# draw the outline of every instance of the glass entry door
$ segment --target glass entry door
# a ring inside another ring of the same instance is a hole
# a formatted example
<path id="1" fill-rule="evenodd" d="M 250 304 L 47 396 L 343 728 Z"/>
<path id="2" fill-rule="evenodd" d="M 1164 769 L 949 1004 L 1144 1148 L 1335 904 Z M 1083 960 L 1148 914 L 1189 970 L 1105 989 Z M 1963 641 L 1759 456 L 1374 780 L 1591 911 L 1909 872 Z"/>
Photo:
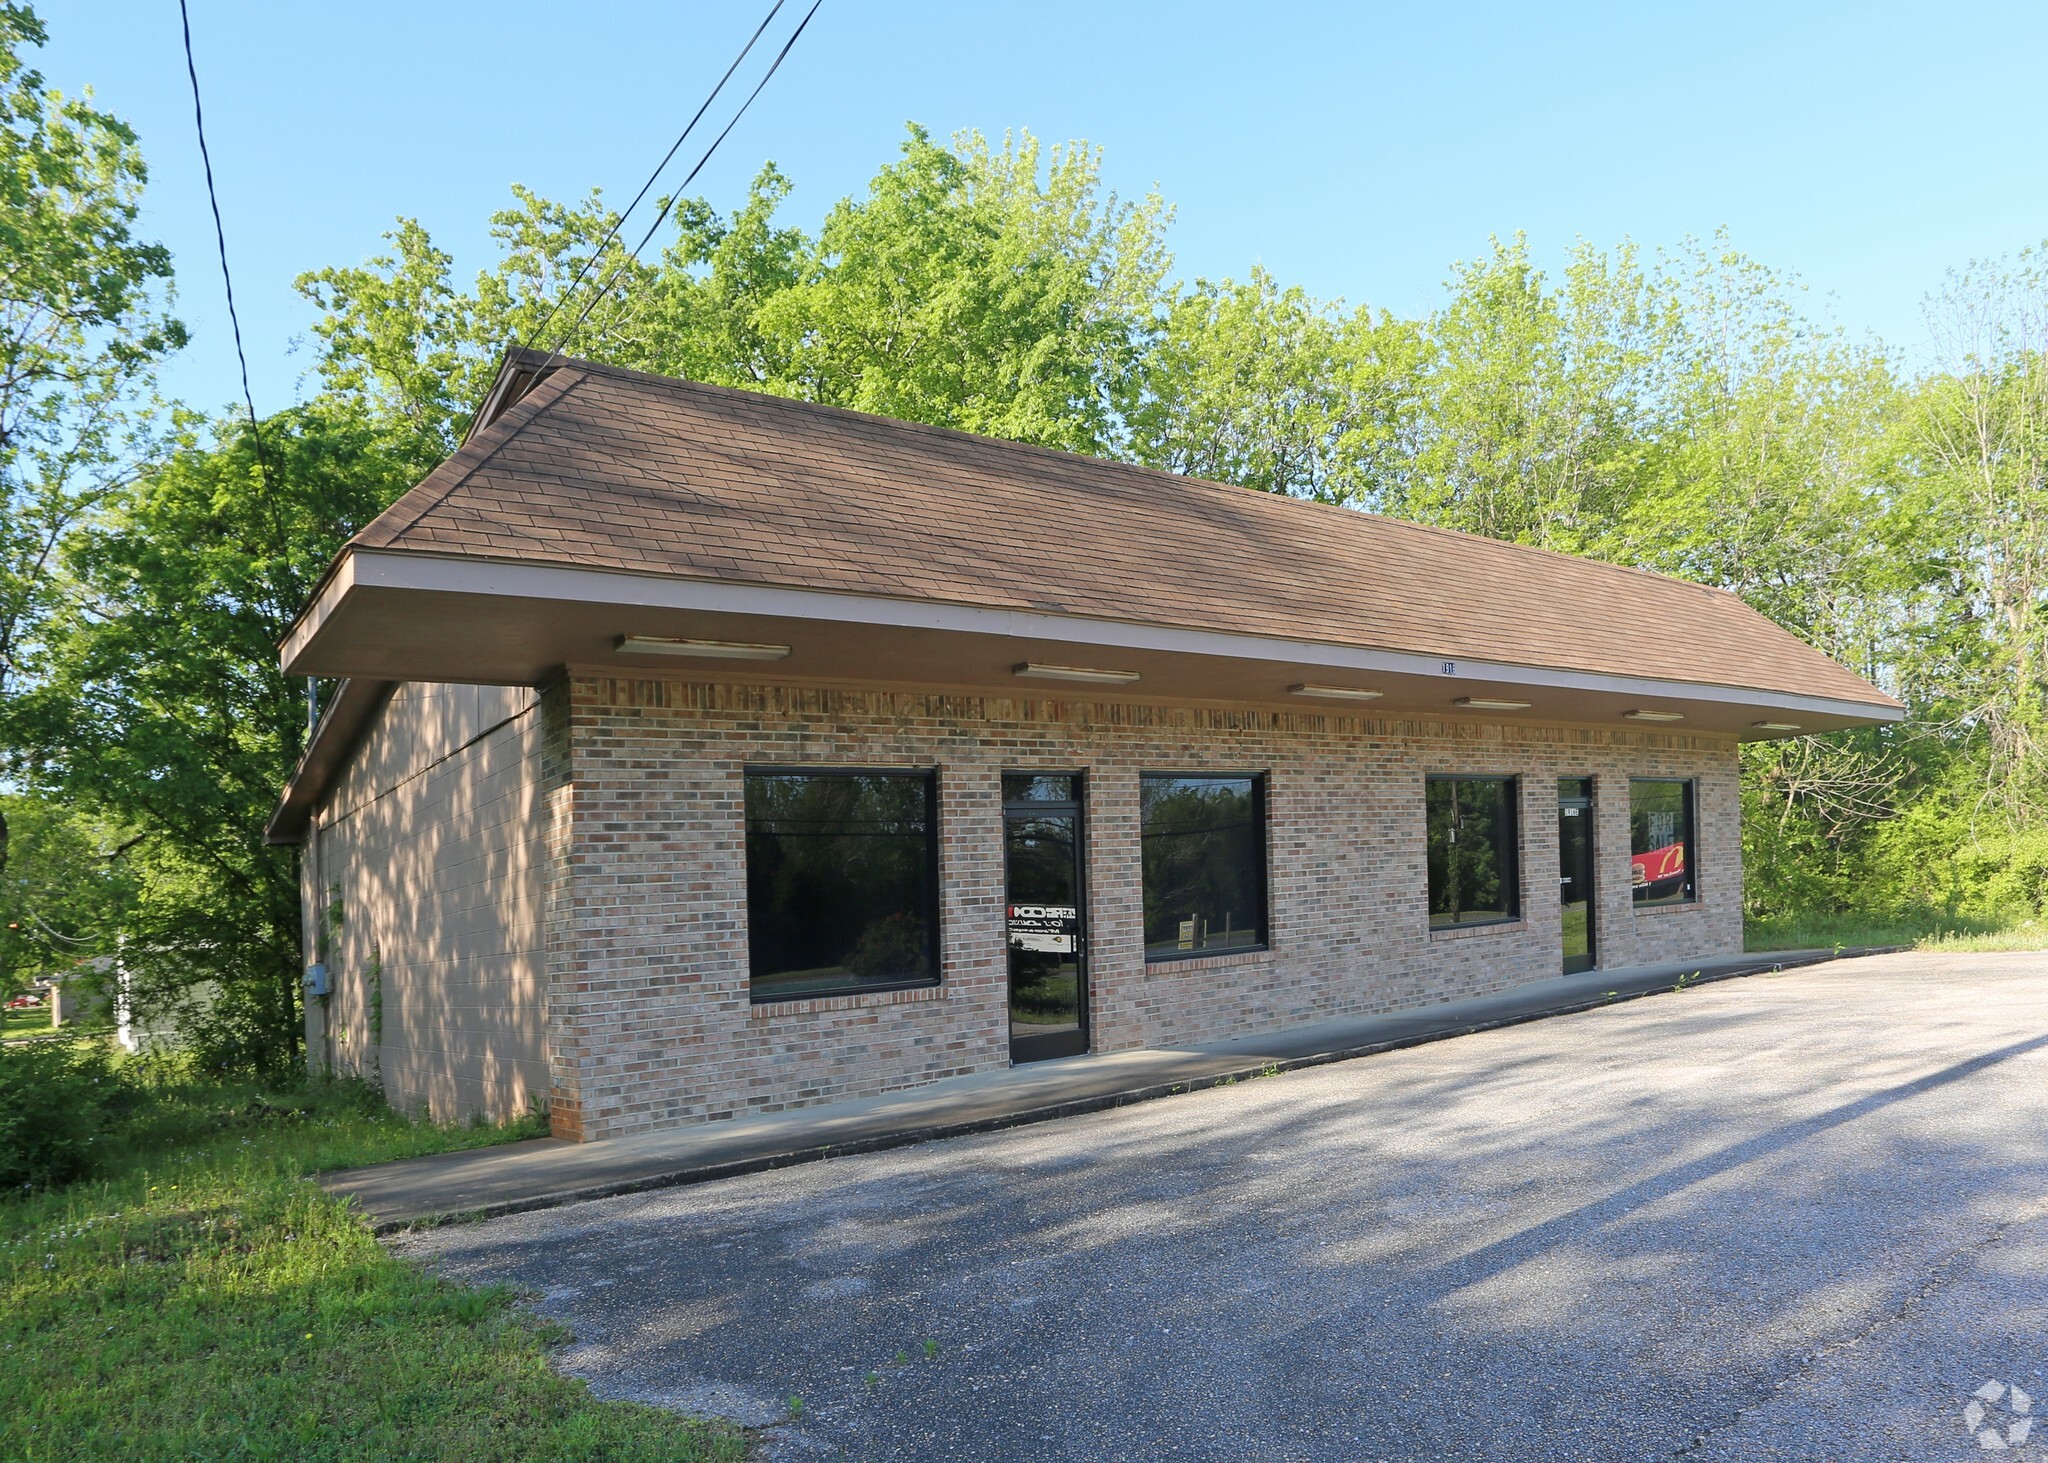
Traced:
<path id="1" fill-rule="evenodd" d="M 1562 970 L 1566 975 L 1595 968 L 1595 896 L 1592 780 L 1564 778 L 1558 784 L 1559 865 L 1563 931 L 1562 944 Z"/>
<path id="2" fill-rule="evenodd" d="M 1083 1053 L 1088 1048 L 1081 807 L 1081 778 L 1070 774 L 1007 774 L 1003 777 L 1011 1056 L 1018 1063 Z"/>

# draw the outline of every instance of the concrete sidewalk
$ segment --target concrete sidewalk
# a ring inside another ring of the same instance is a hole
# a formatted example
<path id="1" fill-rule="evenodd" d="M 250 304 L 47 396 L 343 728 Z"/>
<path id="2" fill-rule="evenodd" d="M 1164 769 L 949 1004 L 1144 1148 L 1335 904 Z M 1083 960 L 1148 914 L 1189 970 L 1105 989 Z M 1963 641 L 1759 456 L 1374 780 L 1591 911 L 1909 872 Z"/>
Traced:
<path id="1" fill-rule="evenodd" d="M 1323 1064 L 1673 990 L 1678 987 L 1888 951 L 1858 948 L 1787 951 L 1593 972 L 1527 983 L 1498 993 L 1379 1016 L 1340 1018 L 1202 1045 L 1093 1054 L 964 1076 L 878 1097 L 584 1143 L 540 1139 L 321 1174 L 316 1180 L 327 1192 L 354 1198 L 380 1234 L 414 1225 L 497 1216 L 641 1190 L 686 1184 L 848 1154 L 1030 1123 L 1158 1098 L 1273 1072 Z"/>

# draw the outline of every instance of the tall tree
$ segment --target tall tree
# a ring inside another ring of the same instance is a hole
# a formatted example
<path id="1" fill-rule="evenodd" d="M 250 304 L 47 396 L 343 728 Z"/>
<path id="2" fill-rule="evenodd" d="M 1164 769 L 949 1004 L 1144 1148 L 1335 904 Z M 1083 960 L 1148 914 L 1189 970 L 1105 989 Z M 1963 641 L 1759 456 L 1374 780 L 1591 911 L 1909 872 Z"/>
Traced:
<path id="1" fill-rule="evenodd" d="M 317 369 L 327 391 L 401 422 L 428 443 L 452 451 L 491 382 L 504 349 L 524 342 L 638 366 L 646 364 L 646 344 L 631 328 L 654 271 L 632 259 L 617 236 L 619 220 L 595 191 L 579 205 L 557 204 L 515 184 L 515 206 L 493 213 L 489 230 L 501 253 L 496 267 L 479 273 L 472 292 L 462 292 L 452 279 L 452 261 L 416 220 L 403 217 L 386 237 L 394 249 L 359 266 L 324 268 L 300 274 L 295 285 L 323 313 L 313 327 L 322 344 Z M 571 302 L 563 299 L 580 274 L 584 281 Z"/>
<path id="2" fill-rule="evenodd" d="M 1138 462 L 1169 471 L 1329 502 L 1366 504 L 1388 497 L 1404 479 L 1415 424 L 1421 347 L 1415 327 L 1362 307 L 1348 314 L 1339 305 L 1316 301 L 1297 287 L 1284 288 L 1261 266 L 1243 283 L 1201 281 L 1173 301 L 1155 345 L 1144 354 L 1122 398 L 1123 452 Z"/>
<path id="3" fill-rule="evenodd" d="M 1129 204 L 1101 190 L 1099 154 L 1080 143 L 1047 151 L 1027 133 L 996 148 L 969 132 L 949 151 L 913 126 L 900 160 L 877 174 L 864 198 L 841 200 L 815 239 L 773 221 L 790 185 L 771 165 L 757 177 L 747 203 L 728 220 L 695 199 L 674 207 L 674 237 L 656 262 L 629 258 L 627 241 L 603 242 L 617 220 L 594 197 L 572 210 L 516 189 L 519 206 L 493 216 L 502 258 L 465 293 L 452 284 L 449 259 L 414 220 L 400 220 L 393 252 L 361 266 L 303 274 L 298 287 L 320 308 L 321 374 L 329 389 L 399 415 L 445 446 L 458 438 L 504 347 L 521 341 L 638 369 L 757 389 L 1078 450 L 1106 450 L 1115 434 L 1111 384 L 1131 369 L 1149 334 L 1167 261 L 1162 239 L 1168 211 L 1156 197 Z M 594 259 L 580 287 L 567 286 Z"/>
<path id="4" fill-rule="evenodd" d="M 801 332 L 794 341 L 769 323 L 767 305 L 802 279 L 815 244 L 802 230 L 776 223 L 776 215 L 792 191 L 790 183 L 771 162 L 754 178 L 746 202 L 727 219 L 700 200 L 683 200 L 677 207 L 676 240 L 665 250 L 656 280 L 645 292 L 646 354 L 624 363 L 703 382 L 759 390 L 784 390 L 794 375 L 792 352 L 802 344 Z"/>
<path id="5" fill-rule="evenodd" d="M 1077 451 L 1106 451 L 1115 436 L 1112 393 L 1147 341 L 1168 259 L 1162 239 L 1169 212 L 1155 195 L 1133 205 L 1101 190 L 1099 152 L 1077 143 L 1046 152 L 1027 132 L 994 149 L 977 133 L 963 133 L 949 152 L 913 126 L 900 161 L 875 175 L 866 198 L 842 200 L 828 216 L 801 279 L 762 305 L 762 325 L 789 353 L 787 375 L 766 385 L 807 399 Z"/>
<path id="6" fill-rule="evenodd" d="M 1672 322 L 1628 244 L 1606 255 L 1583 242 L 1572 251 L 1560 285 L 1552 286 L 1530 258 L 1527 241 L 1518 235 L 1483 259 L 1458 265 L 1449 284 L 1451 299 L 1427 322 L 1424 423 L 1410 472 L 1381 499 L 1390 512 L 1496 537 L 1574 552 L 1598 552 L 1610 525 L 1624 513 L 1640 488 L 1647 450 L 1657 434 L 1658 372 L 1666 357 Z"/>
<path id="7" fill-rule="evenodd" d="M 84 98 L 67 98 L 49 87 L 25 56 L 46 41 L 46 28 L 26 4 L 0 4 L 0 495 L 0 717 L 25 676 L 34 676 L 43 627 L 62 595 L 58 553 L 65 537 L 124 483 L 150 424 L 136 410 L 148 404 L 154 364 L 185 340 L 182 327 L 166 314 L 171 260 L 162 245 L 137 239 L 135 229 L 146 172 L 133 129 Z M 7 860 L 7 820 L 0 810 L 0 870 Z"/>
<path id="8" fill-rule="evenodd" d="M 1917 391 L 1909 448 L 1918 470 L 1909 504 L 1914 518 L 1950 527 L 1954 545 L 1943 560 L 1950 626 L 1968 632 L 1955 640 L 1944 692 L 1952 716 L 1983 729 L 1987 752 L 1981 782 L 1982 801 L 2016 822 L 2044 822 L 2043 794 L 2048 792 L 2048 243 L 2011 261 L 1980 263 L 1953 274 L 1928 304 L 1928 319 L 1945 367 Z"/>
<path id="9" fill-rule="evenodd" d="M 340 544 L 406 488 L 431 464 L 418 438 L 335 402 L 279 413 L 262 424 L 265 472 L 248 427 L 224 422 L 210 441 L 198 421 L 183 419 L 178 450 L 147 470 L 121 503 L 69 538 L 64 563 L 78 593 L 51 627 L 46 669 L 17 705 L 22 774 L 33 792 L 96 809 L 142 836 L 133 855 L 141 884 L 126 927 L 140 1001 L 174 1009 L 201 988 L 214 993 L 207 1020 L 191 1029 L 208 1060 L 243 1067 L 279 1069 L 298 1048 L 297 884 L 291 852 L 262 845 L 263 816 L 290 775 L 303 739 L 303 692 L 277 669 L 275 646 Z"/>

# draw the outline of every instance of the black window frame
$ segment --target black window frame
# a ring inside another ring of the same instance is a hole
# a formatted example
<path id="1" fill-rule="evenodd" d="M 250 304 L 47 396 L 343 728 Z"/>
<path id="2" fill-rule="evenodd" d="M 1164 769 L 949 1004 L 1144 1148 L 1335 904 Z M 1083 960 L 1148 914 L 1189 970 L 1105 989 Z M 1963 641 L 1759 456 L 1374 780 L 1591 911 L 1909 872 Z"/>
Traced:
<path id="1" fill-rule="evenodd" d="M 803 1001 L 942 987 L 945 968 L 943 900 L 940 882 L 940 850 L 942 842 L 943 790 L 939 767 L 773 764 L 743 766 L 741 778 L 741 850 L 748 944 L 749 1003 L 756 1006 L 782 1005 Z M 930 932 L 932 974 L 926 978 L 870 982 L 784 993 L 761 993 L 755 989 L 753 928 L 754 918 L 748 845 L 753 834 L 745 794 L 748 780 L 757 776 L 850 777 L 886 777 L 923 780 L 926 785 L 925 916 Z"/>
<path id="2" fill-rule="evenodd" d="M 1061 771 L 1031 771 L 1015 769 L 1006 769 L 998 773 L 1002 804 L 1005 810 L 1044 807 L 1076 810 L 1082 806 L 1087 773 L 1083 770 Z M 1069 782 L 1068 796 L 1063 798 L 1011 797 L 1011 785 L 1017 780 L 1028 779 L 1034 783 L 1051 778 L 1064 778 Z"/>
<path id="3" fill-rule="evenodd" d="M 1268 805 L 1269 772 L 1205 769 L 1180 771 L 1151 769 L 1139 773 L 1140 799 L 1139 830 L 1140 852 L 1138 879 L 1140 902 L 1140 941 L 1146 966 L 1251 954 L 1270 950 L 1274 944 L 1271 926 L 1271 879 L 1272 861 L 1269 834 Z M 1154 953 L 1144 936 L 1145 876 L 1143 809 L 1143 786 L 1147 780 L 1206 781 L 1250 781 L 1255 845 L 1259 859 L 1256 904 L 1256 915 L 1261 938 L 1256 943 Z"/>
<path id="4" fill-rule="evenodd" d="M 1683 776 L 1632 776 L 1629 780 L 1629 854 L 1631 862 L 1631 906 L 1634 911 L 1685 908 L 1702 903 L 1700 845 L 1696 778 Z M 1636 885 L 1633 876 L 1633 862 L 1639 851 L 1635 848 L 1636 789 L 1639 785 L 1678 786 L 1682 788 L 1684 867 L 1687 894 L 1681 898 L 1646 899 L 1643 894 L 1648 885 Z"/>
<path id="5" fill-rule="evenodd" d="M 1523 887 L 1524 855 L 1524 819 L 1522 815 L 1522 778 L 1516 774 L 1488 773 L 1432 773 L 1424 775 L 1424 816 L 1425 926 L 1431 934 L 1522 924 L 1526 920 L 1525 891 Z M 1499 784 L 1504 788 L 1503 806 L 1511 825 L 1504 840 L 1508 864 L 1501 885 L 1512 894 L 1508 913 L 1442 924 L 1436 923 L 1434 890 L 1430 886 L 1430 836 L 1428 806 L 1431 786 L 1450 785 L 1453 805 L 1457 804 L 1456 784 L 1481 782 Z"/>

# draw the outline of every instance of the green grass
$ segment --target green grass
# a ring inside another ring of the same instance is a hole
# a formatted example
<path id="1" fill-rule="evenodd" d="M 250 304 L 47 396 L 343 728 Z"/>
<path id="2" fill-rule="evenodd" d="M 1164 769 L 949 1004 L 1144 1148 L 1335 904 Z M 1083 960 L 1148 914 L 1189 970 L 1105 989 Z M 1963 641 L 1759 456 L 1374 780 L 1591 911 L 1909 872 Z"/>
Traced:
<path id="1" fill-rule="evenodd" d="M 746 1456 L 743 1433 L 628 1404 L 603 1402 L 547 1366 L 549 1346 L 566 1338 L 518 1308 L 509 1290 L 458 1288 L 388 1254 L 352 1210 L 303 1180 L 310 1171 L 527 1137 L 534 1127 L 441 1129 L 396 1118 L 359 1088 L 330 1084 L 280 1096 L 251 1087 L 187 1085 L 155 1089 L 101 1159 L 101 1177 L 47 1193 L 0 1199 L 0 1458 L 14 1459 L 172 1459 L 727 1460 Z"/>
<path id="2" fill-rule="evenodd" d="M 1078 1003 L 1077 999 L 1078 977 L 1072 966 L 1065 966 L 1060 971 L 1046 974 L 1039 980 L 1025 985 L 1012 985 L 1008 1012 L 1013 1022 L 1041 1025 L 1069 1024 L 1077 1019 Z"/>
<path id="3" fill-rule="evenodd" d="M 1961 951 L 2048 951 L 2048 917 L 2018 915 L 2003 919 L 1975 919 L 1929 914 L 1885 919 L 1850 915 L 1803 915 L 1750 920 L 1746 922 L 1745 945 L 1750 952 L 1813 948 L 1902 945 L 1919 949 Z"/>
<path id="4" fill-rule="evenodd" d="M 1562 906 L 1562 948 L 1565 955 L 1582 956 L 1588 953 L 1590 924 L 1588 907 L 1585 901 L 1576 901 Z"/>
<path id="5" fill-rule="evenodd" d="M 0 1023 L 0 1036 L 11 1037 L 48 1034 L 51 1030 L 51 1013 L 48 1005 L 34 1008 L 17 1010 L 0 1007 L 0 1016 L 4 1016 L 4 1023 Z"/>

